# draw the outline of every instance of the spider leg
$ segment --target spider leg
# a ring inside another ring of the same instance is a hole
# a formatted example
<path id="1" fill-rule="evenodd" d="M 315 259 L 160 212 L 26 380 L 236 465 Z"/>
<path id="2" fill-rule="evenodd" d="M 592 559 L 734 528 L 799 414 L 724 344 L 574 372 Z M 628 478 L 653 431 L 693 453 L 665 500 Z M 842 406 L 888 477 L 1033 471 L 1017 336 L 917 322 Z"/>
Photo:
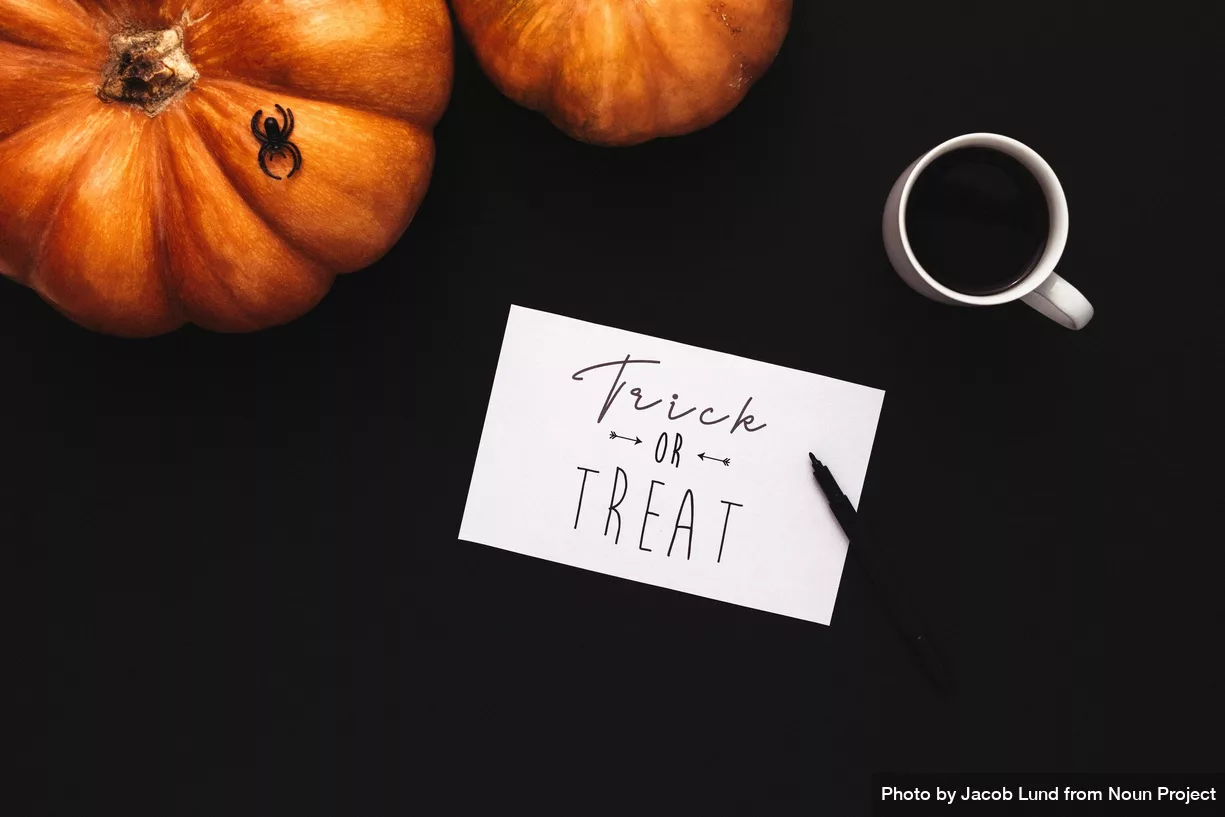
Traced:
<path id="1" fill-rule="evenodd" d="M 286 109 L 287 119 L 287 127 L 284 132 L 283 137 L 287 142 L 294 130 L 295 121 L 292 109 Z"/>
<path id="2" fill-rule="evenodd" d="M 282 122 L 281 126 L 282 134 L 282 139 L 288 139 L 289 120 L 288 116 L 284 108 L 278 104 L 274 106 L 281 115 Z"/>
<path id="3" fill-rule="evenodd" d="M 287 142 L 285 146 L 291 152 L 293 160 L 293 167 L 287 175 L 287 177 L 291 177 L 301 168 L 303 160 L 300 149 L 296 145 Z"/>
<path id="4" fill-rule="evenodd" d="M 261 130 L 259 121 L 262 114 L 262 110 L 257 110 L 251 121 L 251 129 L 254 136 L 262 143 L 268 142 Z"/>
<path id="5" fill-rule="evenodd" d="M 267 159 L 270 152 L 270 146 L 266 142 L 263 147 L 261 147 L 258 158 L 259 164 L 264 173 L 275 180 L 281 180 L 281 177 L 274 174 L 270 171 L 267 165 Z"/>

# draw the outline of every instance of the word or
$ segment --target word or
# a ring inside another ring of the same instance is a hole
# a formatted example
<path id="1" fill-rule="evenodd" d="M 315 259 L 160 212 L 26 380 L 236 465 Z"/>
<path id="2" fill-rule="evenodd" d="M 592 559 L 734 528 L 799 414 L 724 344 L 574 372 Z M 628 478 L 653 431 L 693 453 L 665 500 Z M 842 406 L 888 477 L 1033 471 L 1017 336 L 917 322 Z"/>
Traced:
<path id="1" fill-rule="evenodd" d="M 687 488 L 680 501 L 666 555 L 671 558 L 680 531 L 686 531 L 686 561 L 692 556 L 696 510 L 694 492 Z M 615 471 L 611 495 L 608 504 L 603 536 L 608 537 L 615 516 L 614 545 L 618 545 L 623 523 L 621 507 L 629 491 L 628 475 L 619 465 Z M 652 510 L 655 487 L 664 487 L 667 483 L 652 479 L 647 490 L 638 544 L 638 550 L 651 553 L 655 549 L 647 546 L 645 538 L 646 528 L 650 517 L 660 517 L 659 513 Z M 720 499 L 720 504 L 726 506 L 715 563 L 721 563 L 726 540 L 732 507 L 742 508 L 742 504 Z M 592 474 L 600 474 L 598 470 L 578 466 L 577 470 L 583 472 L 575 515 L 574 529 L 578 529 L 588 476 Z"/>
<path id="2" fill-rule="evenodd" d="M 662 464 L 664 460 L 668 455 L 668 433 L 663 431 L 657 441 L 654 457 L 657 463 Z M 680 451 L 683 445 L 683 436 L 679 433 L 675 433 L 671 454 L 671 464 L 678 469 L 680 465 Z"/>
<path id="3" fill-rule="evenodd" d="M 300 149 L 290 141 L 295 124 L 292 110 L 283 108 L 279 104 L 274 107 L 281 114 L 282 120 L 280 124 L 273 116 L 265 119 L 261 130 L 260 121 L 263 111 L 257 109 L 251 121 L 251 132 L 261 144 L 257 159 L 260 167 L 265 174 L 276 180 L 283 179 L 269 171 L 267 160 L 273 157 L 292 159 L 293 165 L 286 177 L 292 177 L 302 166 L 302 157 Z"/>
<path id="4" fill-rule="evenodd" d="M 618 439 L 622 440 L 631 441 L 636 445 L 641 444 L 642 440 L 637 437 L 627 437 L 619 435 L 613 430 L 610 434 L 609 439 L 614 440 Z"/>
<path id="5" fill-rule="evenodd" d="M 597 418 L 597 423 L 601 422 L 627 383 L 622 379 L 627 366 L 631 364 L 661 364 L 659 360 L 634 360 L 627 354 L 623 360 L 600 363 L 582 369 L 572 375 L 572 380 L 583 381 L 582 375 L 594 370 L 606 367 L 618 367 L 615 377 Z M 751 395 L 745 402 L 728 433 L 733 433 L 742 426 L 747 432 L 755 432 L 765 428 L 768 424 L 751 425 L 757 420 L 754 415 L 746 413 L 752 399 Z M 634 408 L 639 411 L 645 411 L 660 405 L 664 400 L 658 399 L 646 404 L 642 403 L 644 396 L 640 387 L 633 387 L 629 392 L 634 398 Z M 674 413 L 679 394 L 673 393 L 667 413 L 668 420 L 679 420 L 699 410 L 696 405 L 678 414 Z M 699 412 L 698 419 L 702 425 L 713 426 L 730 419 L 730 413 L 709 421 L 706 416 L 716 414 L 714 407 L 707 407 Z"/>

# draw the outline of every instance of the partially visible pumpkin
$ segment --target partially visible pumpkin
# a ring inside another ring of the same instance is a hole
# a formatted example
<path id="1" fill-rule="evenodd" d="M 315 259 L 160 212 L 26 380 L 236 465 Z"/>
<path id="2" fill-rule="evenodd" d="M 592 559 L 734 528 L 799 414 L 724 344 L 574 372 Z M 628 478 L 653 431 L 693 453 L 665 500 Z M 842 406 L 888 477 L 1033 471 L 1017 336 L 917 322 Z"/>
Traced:
<path id="1" fill-rule="evenodd" d="M 315 306 L 338 274 L 363 268 L 382 256 L 407 228 L 428 186 L 434 156 L 433 131 L 449 100 L 453 66 L 451 23 L 443 0 L 3 0 L 0 4 L 0 272 L 32 288 L 70 318 L 92 329 L 128 336 L 153 336 L 190 321 L 220 331 L 248 331 L 288 321 Z M 292 151 L 269 152 L 264 173 L 252 122 L 263 134 L 280 135 L 278 105 L 294 115 L 292 142 L 301 152 L 302 167 L 290 177 Z M 270 115 L 279 125 L 263 127 Z"/>
<path id="2" fill-rule="evenodd" d="M 718 121 L 734 109 L 775 59 L 789 26 L 792 0 L 451 0 L 457 17 L 485 72 L 505 95 L 523 106 L 544 113 L 557 127 L 576 139 L 603 145 L 630 145 L 659 137 L 690 133 Z"/>

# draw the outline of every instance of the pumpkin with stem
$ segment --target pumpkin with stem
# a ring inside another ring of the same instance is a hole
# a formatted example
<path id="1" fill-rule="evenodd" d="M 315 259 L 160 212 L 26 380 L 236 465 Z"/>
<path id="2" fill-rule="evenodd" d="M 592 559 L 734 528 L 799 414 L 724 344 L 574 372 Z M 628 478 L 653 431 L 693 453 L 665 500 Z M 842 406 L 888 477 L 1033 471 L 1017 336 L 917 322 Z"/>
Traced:
<path id="1" fill-rule="evenodd" d="M 89 328 L 126 336 L 153 336 L 189 322 L 220 331 L 248 331 L 292 320 L 317 304 L 337 275 L 367 266 L 382 256 L 406 229 L 427 189 L 434 158 L 433 129 L 449 101 L 453 67 L 451 24 L 443 0 L 2 0 L 0 21 L 0 272 L 32 288 L 68 317 Z"/>
<path id="2" fill-rule="evenodd" d="M 733 110 L 772 63 L 790 25 L 792 0 L 452 0 L 456 15 L 484 71 L 505 95 L 522 105 L 545 114 L 557 127 L 576 139 L 602 145 L 631 145 L 658 137 L 686 134 L 712 124 Z"/>

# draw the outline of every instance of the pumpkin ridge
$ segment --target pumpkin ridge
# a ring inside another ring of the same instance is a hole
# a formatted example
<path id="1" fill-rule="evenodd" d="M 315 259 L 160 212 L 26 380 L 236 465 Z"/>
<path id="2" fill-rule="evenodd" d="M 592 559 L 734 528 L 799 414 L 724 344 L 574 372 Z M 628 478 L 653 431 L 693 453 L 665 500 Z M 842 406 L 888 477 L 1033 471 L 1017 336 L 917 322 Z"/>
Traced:
<path id="1" fill-rule="evenodd" d="M 84 159 L 79 150 L 73 152 L 77 158 L 53 167 L 36 166 L 36 170 L 25 170 L 26 177 L 35 177 L 45 172 L 53 172 L 60 183 L 47 186 L 50 192 L 36 201 L 5 201 L 5 215 L 10 216 L 15 213 L 39 217 L 28 230 L 14 230 L 14 238 L 19 233 L 22 240 L 10 242 L 9 234 L 3 230 L 10 225 L 0 218 L 0 241 L 6 250 L 17 252 L 23 262 L 9 267 L 6 276 L 29 287 L 40 249 L 46 241 L 46 232 L 55 223 L 44 215 L 49 207 L 58 206 L 61 197 L 67 194 L 64 184 L 76 169 L 77 162 Z M 0 143 L 0 166 L 5 166 L 14 160 L 10 153 L 20 155 L 25 151 L 37 148 L 41 141 L 36 125 L 62 131 L 84 108 L 79 101 L 67 103 L 45 117 L 34 120 L 10 134 L 11 138 Z M 7 193 L 24 188 L 23 180 L 17 177 L 15 185 L 5 177 L 3 190 Z"/>
<path id="2" fill-rule="evenodd" d="M 324 277 L 336 274 L 329 270 L 327 262 L 309 250 L 294 243 L 289 236 L 283 233 L 278 225 L 269 218 L 256 201 L 249 196 L 235 181 L 231 170 L 224 162 L 220 161 L 207 139 L 201 136 L 201 142 L 207 146 L 208 152 L 236 197 L 258 218 L 260 222 L 279 238 L 287 248 L 311 263 L 313 267 L 322 271 Z M 198 136 L 200 130 L 193 127 Z"/>
<path id="3" fill-rule="evenodd" d="M 55 303 L 44 291 L 39 282 L 47 249 L 47 244 L 69 194 L 75 189 L 86 168 L 87 162 L 95 158 L 93 154 L 83 150 L 72 164 L 72 169 L 66 174 L 64 183 L 49 211 L 45 226 L 38 240 L 36 248 L 31 254 L 32 264 L 26 281 L 50 302 Z M 113 121 L 106 126 L 103 131 L 109 131 L 113 126 Z"/>
<path id="4" fill-rule="evenodd" d="M 6 133 L 0 134 L 0 144 L 2 144 L 11 138 L 24 133 L 32 128 L 39 126 L 45 121 L 45 118 L 41 117 L 37 119 L 32 119 L 15 129 Z M 64 107 L 69 107 L 73 103 L 70 103 Z"/>
<path id="5" fill-rule="evenodd" d="M 543 113 L 547 108 L 552 107 L 558 86 L 565 72 L 566 62 L 564 55 L 558 55 L 556 59 L 553 74 L 547 92 L 533 105 L 527 105 L 531 109 Z M 570 6 L 567 10 L 563 23 L 568 28 L 572 21 L 575 13 L 574 9 Z M 530 98 L 528 92 L 518 95 Z"/>
<path id="6" fill-rule="evenodd" d="M 685 82 L 689 77 L 685 70 L 676 60 L 675 55 L 665 47 L 666 29 L 662 29 L 659 19 L 646 12 L 640 12 L 644 27 L 648 33 L 647 40 L 654 54 L 672 78 L 680 82 Z M 707 108 L 695 109 L 687 119 L 662 125 L 657 121 L 652 125 L 665 137 L 693 132 L 696 122 L 700 122 L 711 109 L 720 109 L 721 105 L 715 104 Z M 652 75 L 651 94 L 655 103 L 659 102 L 666 94 L 658 79 Z M 722 25 L 734 35 L 741 33 L 725 19 L 721 19 Z M 721 15 L 722 3 L 710 5 L 710 10 Z"/>
<path id="7" fill-rule="evenodd" d="M 172 274 L 174 267 L 168 240 L 168 225 L 170 218 L 168 211 L 170 199 L 169 187 L 174 184 L 176 196 L 181 195 L 176 178 L 170 167 L 168 136 L 165 131 L 164 123 L 159 123 L 155 132 L 157 144 L 156 183 L 157 195 L 155 199 L 153 212 L 155 228 L 156 252 L 159 260 L 158 271 L 166 297 L 166 305 L 180 327 L 188 321 L 187 310 L 180 296 L 177 282 Z"/>
<path id="8" fill-rule="evenodd" d="M 12 124 L 17 114 L 21 118 L 10 130 L 4 130 L 5 124 L 0 124 L 0 144 L 11 136 L 25 131 L 59 112 L 64 107 L 76 104 L 82 97 L 92 96 L 97 74 L 93 68 L 64 61 L 62 53 L 50 54 L 41 49 L 0 39 L 0 75 L 6 75 L 0 82 L 0 97 L 8 106 L 0 118 L 0 122 Z M 15 103 L 12 95 L 13 91 L 24 91 L 27 96 L 24 105 L 19 98 Z M 42 107 L 35 110 L 33 100 L 36 96 L 43 99 Z M 11 78 L 19 72 L 21 78 L 15 83 Z M 38 76 L 37 81 L 28 81 L 29 76 Z"/>
<path id="9" fill-rule="evenodd" d="M 447 110 L 453 88 L 454 33 L 450 10 L 444 0 L 253 0 L 239 3 L 232 0 L 214 11 L 193 33 L 192 56 L 205 78 L 218 78 L 358 110 L 380 113 L 431 129 Z M 232 24 L 268 40 L 246 41 L 227 32 Z M 438 64 L 443 70 L 414 74 L 422 65 Z"/>
<path id="10" fill-rule="evenodd" d="M 61 0 L 62 3 L 68 4 L 76 8 L 84 16 L 88 17 L 88 11 L 81 4 L 78 0 Z M 99 9 L 104 15 L 105 11 Z"/>
<path id="11" fill-rule="evenodd" d="M 206 268 L 209 276 L 224 290 L 230 294 L 232 308 L 248 320 L 256 320 L 253 312 L 246 308 L 231 282 L 227 281 L 210 268 Z M 204 144 L 192 119 L 185 114 L 181 117 L 190 136 Z M 175 202 L 181 206 L 185 194 L 176 174 L 172 173 L 174 177 Z M 177 301 L 181 298 L 178 288 L 177 275 L 174 283 L 175 297 Z M 209 148 L 205 151 L 215 164 L 219 164 Z M 170 162 L 168 154 L 163 154 L 163 161 Z M 173 271 L 178 268 L 172 265 L 168 271 Z M 184 309 L 189 320 L 193 318 Z"/>
<path id="12" fill-rule="evenodd" d="M 62 25 L 70 21 L 76 30 L 66 30 L 57 25 L 46 28 L 46 24 L 52 21 L 44 19 L 40 21 L 27 5 L 24 18 L 22 11 L 14 10 L 15 22 L 41 22 L 41 33 L 45 35 L 53 30 L 57 36 L 50 39 L 23 39 L 10 33 L 5 34 L 5 22 L 12 24 L 14 19 L 0 20 L 0 41 L 57 54 L 71 54 L 86 60 L 92 52 L 94 43 L 88 43 L 83 39 L 75 39 L 83 34 L 97 35 L 97 28 L 91 23 L 92 15 L 75 0 L 66 0 L 67 4 L 75 10 L 75 14 L 63 8 L 64 2 L 53 2 L 54 15 L 64 15 L 54 22 Z M 11 1 L 5 0 L 6 5 Z M 7 13 L 0 16 L 7 17 Z"/>
<path id="13" fill-rule="evenodd" d="M 280 231 L 260 210 L 256 209 L 248 198 L 234 182 L 229 170 L 223 162 L 219 160 L 211 144 L 201 133 L 199 128 L 191 116 L 184 113 L 182 118 L 191 136 L 205 147 L 205 152 L 226 182 L 230 191 L 234 193 L 267 229 L 290 250 L 308 262 L 311 267 L 323 273 L 320 278 L 334 278 L 318 260 L 294 247 Z M 242 301 L 232 283 L 218 275 L 210 269 L 209 274 L 221 287 L 231 294 L 234 308 L 244 316 L 255 323 L 260 323 L 258 315 L 245 308 Z M 174 183 L 179 199 L 184 198 L 184 192 L 177 176 Z M 176 289 L 176 298 L 180 297 Z"/>
<path id="14" fill-rule="evenodd" d="M 424 122 L 412 117 L 399 115 L 384 109 L 366 108 L 351 104 L 350 102 L 330 95 L 319 95 L 312 91 L 271 83 L 258 82 L 223 70 L 211 70 L 206 81 L 202 80 L 196 87 L 211 87 L 221 85 L 236 86 L 274 95 L 279 94 L 293 96 L 313 102 L 325 103 L 347 111 L 377 116 L 408 124 L 420 130 L 432 131 L 437 122 Z"/>
<path id="15" fill-rule="evenodd" d="M 105 110 L 96 115 L 100 124 L 89 139 L 92 144 L 100 143 L 105 146 L 88 152 L 86 161 L 65 163 L 71 166 L 61 185 L 65 194 L 46 208 L 55 214 L 41 238 L 31 267 L 34 271 L 33 288 L 63 314 L 87 328 L 127 337 L 145 337 L 170 331 L 183 323 L 170 308 L 163 280 L 157 268 L 159 236 L 157 232 L 156 205 L 148 198 L 156 189 L 160 153 L 156 131 L 126 111 Z M 107 233 L 128 236 L 112 243 Z M 98 190 L 107 190 L 105 199 L 99 198 Z M 129 188 L 123 183 L 131 181 L 138 186 Z M 97 215 L 82 221 L 81 214 Z"/>
<path id="16" fill-rule="evenodd" d="M 53 53 L 59 55 L 69 55 L 85 61 L 85 55 L 80 51 L 62 44 L 45 44 L 17 38 L 0 31 L 0 42 L 34 51 Z M 86 70 L 83 66 L 81 70 Z"/>
<path id="17" fill-rule="evenodd" d="M 87 9 L 81 4 L 81 0 L 61 0 L 84 10 L 87 15 L 100 17 L 113 26 L 139 25 L 137 26 L 172 25 L 176 15 L 164 10 L 170 4 L 164 0 L 119 0 L 119 4 L 124 8 L 113 8 L 117 0 L 92 0 L 91 8 Z M 198 5 L 194 0 L 180 0 L 181 8 L 176 17 L 180 17 L 185 12 L 191 11 L 191 6 Z"/>
<path id="18" fill-rule="evenodd" d="M 293 96 L 273 94 L 243 85 L 230 83 L 199 88 L 188 110 L 213 154 L 225 163 L 235 184 L 246 192 L 245 200 L 267 217 L 289 244 L 339 274 L 363 269 L 385 254 L 407 227 L 426 190 L 411 174 L 429 172 L 434 152 L 433 133 L 400 119 Z M 267 108 L 277 103 L 292 111 L 301 125 L 295 136 L 307 162 L 298 175 L 279 183 L 268 180 L 255 163 L 256 146 L 245 125 L 254 110 Z M 321 222 L 314 230 L 303 229 L 304 223 Z"/>
<path id="19" fill-rule="evenodd" d="M 232 169 L 223 161 L 210 138 L 200 130 L 190 112 L 184 115 L 190 126 L 192 134 L 204 147 L 237 198 L 274 234 L 290 249 L 319 269 L 323 271 L 325 275 L 334 274 L 328 262 L 311 251 L 292 242 L 289 236 L 282 232 L 280 226 L 271 220 L 263 210 L 259 202 L 251 197 L 235 180 Z M 219 89 L 207 88 L 202 90 L 196 103 L 212 106 L 207 98 L 208 92 L 225 93 Z M 242 83 L 232 83 L 238 86 Z"/>
<path id="20" fill-rule="evenodd" d="M 564 72 L 566 64 L 562 55 L 557 55 L 553 61 L 553 69 L 546 92 L 540 94 L 538 98 L 533 98 L 530 86 L 515 90 L 509 82 L 504 82 L 502 76 L 484 64 L 485 54 L 477 52 L 476 56 L 484 71 L 494 79 L 495 85 L 505 95 L 514 99 L 529 109 L 541 112 L 550 104 L 558 84 Z M 508 24 L 508 34 L 513 34 L 513 43 L 515 47 L 522 47 L 525 52 L 531 52 L 524 44 L 526 28 L 542 11 L 527 9 L 517 15 L 525 21 L 520 25 L 515 25 L 513 18 L 524 3 L 520 2 L 504 13 L 502 20 Z M 560 27 L 568 28 L 576 13 L 574 6 L 567 6 L 559 23 Z"/>
<path id="21" fill-rule="evenodd" d="M 683 71 L 674 58 L 664 47 L 657 21 L 650 12 L 638 7 L 638 13 L 642 22 L 639 30 L 635 32 L 635 41 L 639 46 L 640 55 L 643 50 L 643 45 L 650 50 L 662 64 L 662 69 L 676 79 L 684 79 Z M 649 82 L 649 93 L 652 103 L 656 105 L 666 95 L 660 80 L 653 71 L 647 74 Z M 657 114 L 651 123 L 651 128 L 667 131 L 667 126 L 661 126 Z"/>
<path id="22" fill-rule="evenodd" d="M 655 54 L 665 62 L 670 74 L 674 77 L 682 80 L 686 78 L 684 70 L 678 65 L 674 56 L 664 45 L 664 39 L 667 31 L 661 30 L 659 20 L 654 18 L 649 13 L 642 13 L 643 24 L 648 33 L 648 39 Z M 657 82 L 654 87 L 657 97 L 660 90 Z"/>

